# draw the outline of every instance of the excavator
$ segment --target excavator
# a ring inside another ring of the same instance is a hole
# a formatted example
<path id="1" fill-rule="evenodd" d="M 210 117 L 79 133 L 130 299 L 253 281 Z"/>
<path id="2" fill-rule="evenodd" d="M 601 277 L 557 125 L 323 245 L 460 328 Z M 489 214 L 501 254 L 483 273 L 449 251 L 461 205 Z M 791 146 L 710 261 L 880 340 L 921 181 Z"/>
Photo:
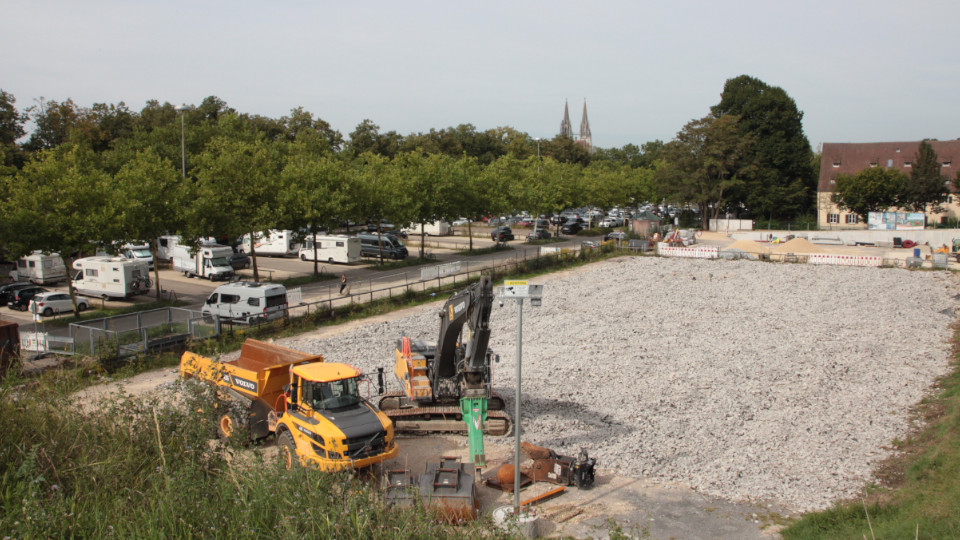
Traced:
<path id="1" fill-rule="evenodd" d="M 491 363 L 499 362 L 499 356 L 488 349 L 490 333 L 489 322 L 494 297 L 491 277 L 482 275 L 480 281 L 453 295 L 439 312 L 440 324 L 438 341 L 434 343 L 403 337 L 397 340 L 394 371 L 403 391 L 382 395 L 378 406 L 394 423 L 397 431 L 437 431 L 467 433 L 472 439 L 483 434 L 506 435 L 513 424 L 505 412 L 503 399 L 491 392 Z"/>

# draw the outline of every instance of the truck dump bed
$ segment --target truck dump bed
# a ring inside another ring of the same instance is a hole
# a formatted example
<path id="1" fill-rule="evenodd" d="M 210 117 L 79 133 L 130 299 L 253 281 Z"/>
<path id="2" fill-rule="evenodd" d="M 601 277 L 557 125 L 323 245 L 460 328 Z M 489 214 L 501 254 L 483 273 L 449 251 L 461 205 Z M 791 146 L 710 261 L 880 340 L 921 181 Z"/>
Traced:
<path id="1" fill-rule="evenodd" d="M 186 351 L 181 360 L 180 369 L 182 377 L 191 376 L 227 387 L 253 400 L 261 399 L 272 406 L 282 391 L 282 387 L 289 382 L 289 370 L 292 365 L 309 362 L 323 362 L 323 355 L 312 355 L 277 345 L 256 340 L 248 339 L 243 343 L 239 359 L 223 362 Z"/>

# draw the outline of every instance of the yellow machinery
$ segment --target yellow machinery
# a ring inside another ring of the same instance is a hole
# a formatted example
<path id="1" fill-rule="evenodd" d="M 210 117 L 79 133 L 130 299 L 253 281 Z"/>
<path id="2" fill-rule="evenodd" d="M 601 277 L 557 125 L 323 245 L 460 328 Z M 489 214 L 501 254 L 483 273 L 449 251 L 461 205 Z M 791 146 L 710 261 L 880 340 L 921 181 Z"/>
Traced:
<path id="1" fill-rule="evenodd" d="M 313 355 L 276 345 L 249 339 L 243 343 L 239 359 L 222 362 L 186 351 L 181 359 L 180 370 L 183 377 L 194 377 L 217 385 L 221 396 L 240 405 L 224 412 L 219 420 L 218 428 L 221 436 L 228 437 L 244 428 L 252 439 L 260 439 L 275 432 L 281 456 L 289 467 L 295 463 L 327 471 L 366 467 L 394 457 L 398 454 L 392 421 L 371 403 L 359 395 L 360 370 L 344 363 L 325 363 L 321 355 Z"/>

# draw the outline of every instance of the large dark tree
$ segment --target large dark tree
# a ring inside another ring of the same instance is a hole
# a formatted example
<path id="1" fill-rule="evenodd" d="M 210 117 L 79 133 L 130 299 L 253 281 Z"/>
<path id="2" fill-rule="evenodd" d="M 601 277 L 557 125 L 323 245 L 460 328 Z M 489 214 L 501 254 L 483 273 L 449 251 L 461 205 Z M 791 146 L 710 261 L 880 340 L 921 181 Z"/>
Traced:
<path id="1" fill-rule="evenodd" d="M 52 100 L 48 101 L 41 97 L 36 105 L 28 108 L 27 112 L 36 126 L 23 148 L 31 153 L 46 149 L 52 149 L 68 141 L 71 129 L 75 127 L 82 112 L 70 98 L 61 103 Z"/>
<path id="2" fill-rule="evenodd" d="M 737 127 L 743 135 L 753 135 L 756 141 L 752 151 L 757 171 L 736 193 L 737 198 L 756 214 L 771 217 L 793 217 L 812 210 L 814 200 L 816 175 L 811 166 L 812 151 L 802 127 L 803 112 L 799 111 L 795 102 L 782 88 L 770 86 L 756 78 L 743 75 L 726 81 L 720 103 L 710 109 L 715 117 L 731 114 L 741 117 Z"/>
<path id="3" fill-rule="evenodd" d="M 923 212 L 929 207 L 932 212 L 937 213 L 942 209 L 938 206 L 948 197 L 947 178 L 941 175 L 941 166 L 936 153 L 928 141 L 922 141 L 915 156 L 915 160 L 911 167 L 910 181 L 906 182 L 900 197 L 899 205 L 917 212 Z"/>

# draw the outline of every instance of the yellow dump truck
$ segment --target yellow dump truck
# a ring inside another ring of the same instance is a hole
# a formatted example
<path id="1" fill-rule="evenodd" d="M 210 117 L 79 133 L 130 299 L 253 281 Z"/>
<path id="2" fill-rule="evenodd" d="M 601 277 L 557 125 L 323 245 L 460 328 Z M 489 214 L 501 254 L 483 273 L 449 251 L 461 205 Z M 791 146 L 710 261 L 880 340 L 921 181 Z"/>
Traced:
<path id="1" fill-rule="evenodd" d="M 398 454 L 392 421 L 377 408 L 359 395 L 361 372 L 349 364 L 324 362 L 322 355 L 312 355 L 277 345 L 249 339 L 242 346 L 240 357 L 233 361 L 223 362 L 186 351 L 181 359 L 180 370 L 182 378 L 193 377 L 217 385 L 221 396 L 237 404 L 222 413 L 218 427 L 221 436 L 228 437 L 245 429 L 254 440 L 276 433 L 281 458 L 290 466 L 296 463 L 326 471 L 366 467 L 394 457 Z"/>

